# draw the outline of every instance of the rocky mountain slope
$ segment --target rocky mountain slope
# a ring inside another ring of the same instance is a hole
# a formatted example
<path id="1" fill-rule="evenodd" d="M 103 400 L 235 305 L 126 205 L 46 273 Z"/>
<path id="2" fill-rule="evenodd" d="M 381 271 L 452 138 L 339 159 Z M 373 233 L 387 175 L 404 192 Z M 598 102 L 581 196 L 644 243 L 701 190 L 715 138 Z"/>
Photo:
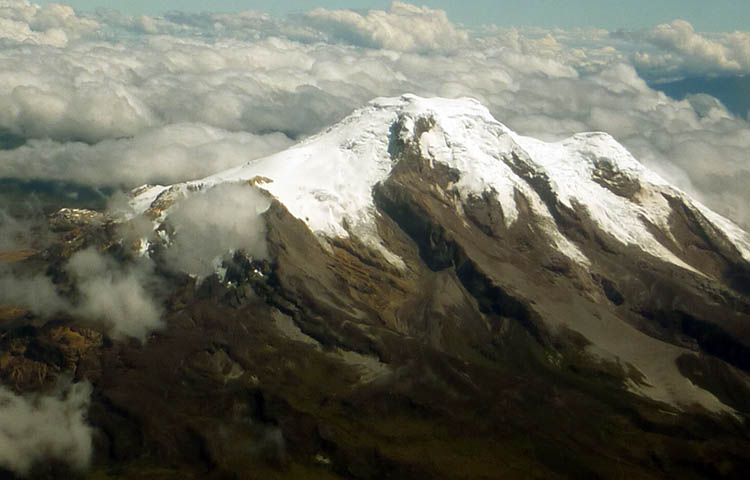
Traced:
<path id="1" fill-rule="evenodd" d="M 80 474 L 94 477 L 233 478 L 741 478 L 750 465 L 750 236 L 645 168 L 606 133 L 582 134 L 551 144 L 514 134 L 475 101 L 406 97 L 377 99 L 333 127 L 288 150 L 197 181 L 136 189 L 121 207 L 107 213 L 64 210 L 51 218 L 52 241 L 46 246 L 2 259 L 15 271 L 43 273 L 74 307 L 43 312 L 23 304 L 0 306 L 3 351 L 0 372 L 3 384 L 17 393 L 52 391 L 62 375 L 92 386 L 85 419 L 91 430 L 91 466 Z M 124 278 L 101 277 L 123 294 L 147 291 L 158 305 L 161 324 L 137 322 L 151 311 L 143 308 L 115 319 L 110 310 L 92 308 L 80 255 L 91 249 Z M 77 472 L 59 454 L 21 473 L 39 477 Z M 132 320 L 139 328 L 113 327 Z"/>

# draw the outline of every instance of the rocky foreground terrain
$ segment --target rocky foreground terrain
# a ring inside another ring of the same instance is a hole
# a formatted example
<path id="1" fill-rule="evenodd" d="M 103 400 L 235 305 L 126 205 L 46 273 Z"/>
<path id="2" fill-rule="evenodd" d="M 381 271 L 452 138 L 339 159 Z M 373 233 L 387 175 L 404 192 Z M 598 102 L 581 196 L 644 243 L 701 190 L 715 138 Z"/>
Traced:
<path id="1" fill-rule="evenodd" d="M 744 478 L 750 468 L 750 245 L 747 234 L 647 170 L 606 134 L 583 134 L 552 145 L 514 134 L 474 101 L 429 100 L 408 96 L 377 100 L 334 127 L 288 151 L 192 183 L 138 188 L 120 207 L 107 210 L 64 209 L 51 213 L 23 245 L 0 253 L 5 278 L 49 282 L 57 300 L 45 306 L 29 295 L 0 296 L 0 412 L 18 398 L 38 407 L 44 398 L 81 399 L 82 440 L 59 446 L 43 439 L 28 444 L 26 463 L 0 456 L 1 478 L 473 478 Z M 151 301 L 138 310 L 132 304 L 95 308 L 108 290 L 123 300 L 135 292 Z M 106 271 L 81 268 L 83 255 L 95 255 Z M 144 322 L 155 305 L 158 323 Z"/>

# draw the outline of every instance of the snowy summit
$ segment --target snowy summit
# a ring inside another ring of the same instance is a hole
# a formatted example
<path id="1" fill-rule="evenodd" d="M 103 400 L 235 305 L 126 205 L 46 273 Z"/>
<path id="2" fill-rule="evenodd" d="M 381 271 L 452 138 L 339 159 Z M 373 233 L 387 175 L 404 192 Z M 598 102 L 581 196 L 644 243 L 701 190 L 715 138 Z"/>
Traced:
<path id="1" fill-rule="evenodd" d="M 496 120 L 484 106 L 474 99 L 423 98 L 408 94 L 400 97 L 375 99 L 337 124 L 289 149 L 198 180 L 168 187 L 154 186 L 139 188 L 131 203 L 136 214 L 159 205 L 159 217 L 164 218 L 173 202 L 162 201 L 223 184 L 257 182 L 321 238 L 355 236 L 382 253 L 393 263 L 399 264 L 399 259 L 386 250 L 377 234 L 375 219 L 378 213 L 373 200 L 373 187 L 388 178 L 398 160 L 393 154 L 394 142 L 415 145 L 426 160 L 447 166 L 459 172 L 460 178 L 452 187 L 461 199 L 488 193 L 496 197 L 508 227 L 518 218 L 517 193 L 527 198 L 542 230 L 563 254 L 584 265 L 588 262 L 584 253 L 557 228 L 551 204 L 585 215 L 601 229 L 625 245 L 635 247 L 654 257 L 696 272 L 663 240 L 670 237 L 670 198 L 678 199 L 708 223 L 718 240 L 746 260 L 750 260 L 750 237 L 728 220 L 714 213 L 645 167 L 611 136 L 602 132 L 582 133 L 561 141 L 550 143 L 517 134 Z"/>

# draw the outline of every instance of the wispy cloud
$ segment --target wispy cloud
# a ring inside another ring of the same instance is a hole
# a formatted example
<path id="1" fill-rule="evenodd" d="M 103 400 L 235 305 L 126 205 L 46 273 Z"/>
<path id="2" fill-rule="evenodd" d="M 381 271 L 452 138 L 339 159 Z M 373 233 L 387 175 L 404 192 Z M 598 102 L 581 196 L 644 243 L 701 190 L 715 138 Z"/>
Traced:
<path id="1" fill-rule="evenodd" d="M 0 304 L 20 305 L 27 308 L 37 315 L 47 317 L 60 312 L 65 312 L 87 322 L 116 339 L 134 338 L 144 342 L 148 334 L 162 326 L 162 308 L 158 298 L 159 284 L 153 273 L 153 263 L 145 259 L 123 265 L 91 248 L 75 253 L 64 266 L 65 272 L 72 277 L 76 293 L 64 296 L 51 278 L 42 274 L 32 275 L 21 273 L 6 266 L 0 266 Z"/>
<path id="2" fill-rule="evenodd" d="M 75 279 L 79 297 L 71 310 L 75 314 L 95 322 L 105 331 L 115 338 L 131 337 L 144 341 L 150 332 L 162 326 L 162 307 L 155 298 L 156 281 L 152 274 L 153 265 L 148 260 L 143 260 L 139 263 L 123 266 L 112 259 L 104 256 L 92 249 L 87 249 L 74 254 L 68 263 L 66 269 Z"/>
<path id="3" fill-rule="evenodd" d="M 64 463 L 77 470 L 84 470 L 89 464 L 92 453 L 92 430 L 86 423 L 85 416 L 90 399 L 91 389 L 89 384 L 81 382 L 76 384 L 59 385 L 56 392 L 50 395 L 33 395 L 19 396 L 0 385 L 0 407 L 2 411 L 0 418 L 0 466 L 6 468 L 19 475 L 26 476 L 37 462 L 53 459 Z"/>

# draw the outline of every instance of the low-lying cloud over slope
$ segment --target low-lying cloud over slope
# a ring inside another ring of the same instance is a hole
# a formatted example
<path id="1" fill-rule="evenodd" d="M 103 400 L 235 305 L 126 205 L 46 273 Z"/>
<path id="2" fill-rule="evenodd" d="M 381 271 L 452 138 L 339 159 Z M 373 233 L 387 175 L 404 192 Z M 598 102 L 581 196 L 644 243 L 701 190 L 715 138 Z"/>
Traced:
<path id="1" fill-rule="evenodd" d="M 116 339 L 129 337 L 144 341 L 150 332 L 162 326 L 162 307 L 158 300 L 158 282 L 153 274 L 153 265 L 150 260 L 142 259 L 137 263 L 122 265 L 92 249 L 86 249 L 73 255 L 64 267 L 66 273 L 72 277 L 76 291 L 72 297 L 60 294 L 58 285 L 54 284 L 49 276 L 42 275 L 30 276 L 16 273 L 10 267 L 0 264 L 0 304 L 23 306 L 41 317 L 63 312 L 91 322 L 108 335 Z"/>
<path id="2" fill-rule="evenodd" d="M 66 269 L 76 280 L 80 298 L 76 305 L 72 308 L 73 313 L 98 322 L 113 338 L 131 337 L 144 341 L 148 334 L 162 325 L 161 318 L 162 308 L 154 297 L 154 281 L 151 277 L 151 263 L 145 260 L 139 265 L 123 266 L 91 249 L 77 252 L 70 260 Z"/>
<path id="3" fill-rule="evenodd" d="M 256 259 L 267 259 L 265 219 L 261 215 L 270 207 L 270 199 L 256 188 L 248 185 L 239 185 L 225 184 L 192 194 L 178 204 L 169 214 L 168 223 L 174 230 L 170 245 L 165 254 L 171 266 L 200 277 L 210 275 L 220 266 L 223 256 L 230 252 L 239 250 Z"/>
<path id="4" fill-rule="evenodd" d="M 85 422 L 85 415 L 90 399 L 91 387 L 87 382 L 58 386 L 57 391 L 50 395 L 38 395 L 20 396 L 1 386 L 0 393 L 0 466 L 22 476 L 26 475 L 37 462 L 51 459 L 64 463 L 77 470 L 83 470 L 88 466 L 92 452 L 92 430 Z"/>

